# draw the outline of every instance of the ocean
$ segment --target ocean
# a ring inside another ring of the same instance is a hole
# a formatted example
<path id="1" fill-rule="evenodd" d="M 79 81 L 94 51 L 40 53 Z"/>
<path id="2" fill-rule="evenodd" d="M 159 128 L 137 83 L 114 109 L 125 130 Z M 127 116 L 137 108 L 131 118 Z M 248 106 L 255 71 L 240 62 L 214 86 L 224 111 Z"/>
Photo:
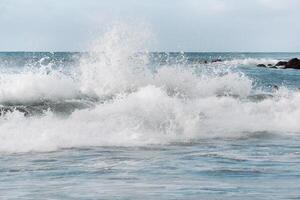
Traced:
<path id="1" fill-rule="evenodd" d="M 274 65 L 279 61 L 299 57 L 300 53 L 208 53 L 186 52 L 129 52 L 109 44 L 105 51 L 81 52 L 0 52 L 0 199 L 179 199 L 300 199 L 300 70 L 256 67 L 259 64 Z"/>

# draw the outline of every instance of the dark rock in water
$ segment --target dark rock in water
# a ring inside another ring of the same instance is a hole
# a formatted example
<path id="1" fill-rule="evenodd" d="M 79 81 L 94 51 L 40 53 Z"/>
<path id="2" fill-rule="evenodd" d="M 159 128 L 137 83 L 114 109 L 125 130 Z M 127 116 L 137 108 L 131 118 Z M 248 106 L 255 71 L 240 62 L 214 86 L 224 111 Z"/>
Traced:
<path id="1" fill-rule="evenodd" d="M 264 64 L 258 64 L 257 67 L 268 67 Z"/>
<path id="2" fill-rule="evenodd" d="M 269 68 L 273 68 L 277 69 L 277 67 L 272 65 L 273 64 L 266 64 L 268 65 L 264 64 L 258 64 L 257 67 L 262 67 Z"/>
<path id="3" fill-rule="evenodd" d="M 300 69 L 300 59 L 296 58 L 294 58 L 288 61 L 280 61 L 273 66 L 272 64 L 266 64 L 268 65 L 262 64 L 258 64 L 257 67 L 262 67 L 275 68 L 280 67 L 287 68 L 296 69 Z"/>
<path id="4" fill-rule="evenodd" d="M 274 66 L 286 66 L 287 62 L 288 61 L 280 61 Z"/>
<path id="5" fill-rule="evenodd" d="M 300 69 L 300 60 L 298 58 L 294 58 L 288 61 L 280 61 L 274 66 L 284 66 L 284 68 Z"/>
<path id="6" fill-rule="evenodd" d="M 287 68 L 300 69 L 300 60 L 298 58 L 294 58 L 290 60 L 289 60 L 285 66 Z"/>
<path id="7" fill-rule="evenodd" d="M 210 62 L 214 63 L 217 62 L 222 62 L 222 60 L 220 59 L 214 59 Z"/>

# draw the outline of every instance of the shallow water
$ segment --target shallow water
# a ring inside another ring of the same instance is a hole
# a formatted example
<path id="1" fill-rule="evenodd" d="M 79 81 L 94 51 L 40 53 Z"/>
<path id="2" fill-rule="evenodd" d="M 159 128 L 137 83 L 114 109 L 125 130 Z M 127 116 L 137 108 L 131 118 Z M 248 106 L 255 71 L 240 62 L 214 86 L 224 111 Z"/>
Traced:
<path id="1" fill-rule="evenodd" d="M 147 147 L 104 147 L 65 149 L 53 152 L 39 153 L 5 154 L 1 156 L 0 179 L 0 197 L 4 199 L 117 199 L 197 199 L 201 198 L 208 199 L 296 199 L 300 198 L 299 192 L 300 188 L 300 140 L 300 136 L 281 137 L 269 134 L 237 139 L 222 139 L 204 140 L 183 144 L 156 145 Z"/>

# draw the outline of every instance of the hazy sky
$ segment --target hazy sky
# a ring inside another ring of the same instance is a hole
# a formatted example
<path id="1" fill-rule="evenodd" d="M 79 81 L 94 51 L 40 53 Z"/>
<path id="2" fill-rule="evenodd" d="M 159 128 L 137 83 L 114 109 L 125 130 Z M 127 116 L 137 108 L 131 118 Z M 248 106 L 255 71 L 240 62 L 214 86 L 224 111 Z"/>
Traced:
<path id="1" fill-rule="evenodd" d="M 135 19 L 149 24 L 156 36 L 157 44 L 150 50 L 169 51 L 300 51 L 300 43 L 299 39 L 300 31 L 300 0 L 0 0 L 0 51 L 79 51 L 86 50 L 87 45 L 95 35 L 100 34 L 106 26 L 117 20 L 128 20 Z"/>

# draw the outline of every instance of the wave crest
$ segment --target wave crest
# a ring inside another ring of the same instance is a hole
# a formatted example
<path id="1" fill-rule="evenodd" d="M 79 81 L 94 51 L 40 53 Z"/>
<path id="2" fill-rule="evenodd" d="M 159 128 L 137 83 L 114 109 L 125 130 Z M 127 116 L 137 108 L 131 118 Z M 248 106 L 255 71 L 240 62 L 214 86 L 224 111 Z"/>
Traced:
<path id="1" fill-rule="evenodd" d="M 57 115 L 51 106 L 45 108 L 41 115 L 33 115 L 26 117 L 19 111 L 10 112 L 0 117 L 0 152 L 52 151 L 61 148 L 93 146 L 123 146 L 161 144 L 169 144 L 173 142 L 191 142 L 202 138 L 223 137 L 241 137 L 250 133 L 256 134 L 261 132 L 280 133 L 300 133 L 300 127 L 297 121 L 300 117 L 300 93 L 289 91 L 285 93 L 280 90 L 271 94 L 259 101 L 253 101 L 248 97 L 254 94 L 253 81 L 241 73 L 233 72 L 228 68 L 214 69 L 214 71 L 194 69 L 184 64 L 166 65 L 156 69 L 150 67 L 146 54 L 135 54 L 144 47 L 143 42 L 148 34 L 134 27 L 126 26 L 119 28 L 115 28 L 101 39 L 90 55 L 82 59 L 79 68 L 74 68 L 71 74 L 65 73 L 58 70 L 36 72 L 30 71 L 19 73 L 1 73 L 0 86 L 0 104 L 7 102 L 22 103 L 29 102 L 61 101 L 65 103 L 71 100 L 81 102 L 85 101 L 92 102 L 85 107 L 76 107 L 66 116 Z"/>

